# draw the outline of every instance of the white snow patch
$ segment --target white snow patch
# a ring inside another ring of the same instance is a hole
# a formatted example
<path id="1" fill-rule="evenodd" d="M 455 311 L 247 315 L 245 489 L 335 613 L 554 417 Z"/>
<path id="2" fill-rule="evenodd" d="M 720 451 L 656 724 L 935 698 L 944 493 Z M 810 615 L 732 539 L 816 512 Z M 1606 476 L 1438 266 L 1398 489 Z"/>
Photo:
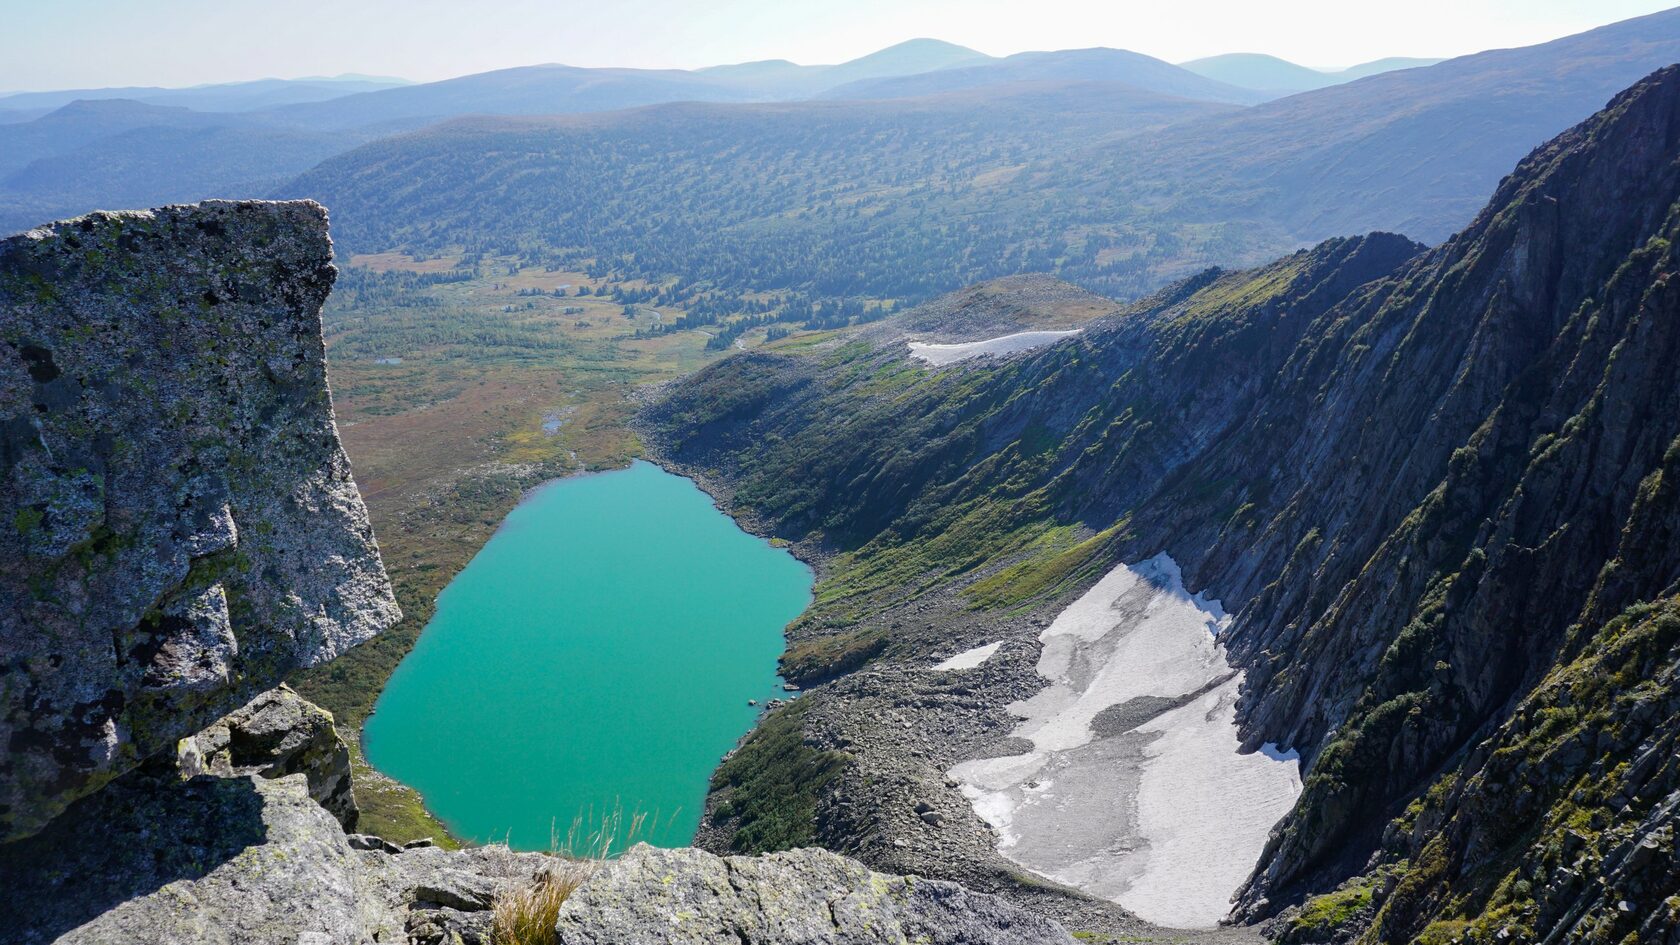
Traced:
<path id="1" fill-rule="evenodd" d="M 981 665 L 997 652 L 1002 645 L 1002 640 L 970 649 L 949 658 L 931 667 L 935 671 L 945 671 L 973 669 Z"/>
<path id="2" fill-rule="evenodd" d="M 1186 593 L 1177 563 L 1164 553 L 1140 564 L 1117 567 L 1044 629 L 1038 671 L 1050 683 L 1041 693 L 1008 708 L 1022 719 L 1012 735 L 1030 740 L 1034 749 L 1024 754 L 964 762 L 951 770 L 980 817 L 999 831 L 999 852 L 1037 873 L 1114 901 L 1151 922 L 1176 927 L 1212 927 L 1229 912 L 1231 896 L 1257 861 L 1272 826 L 1285 814 L 1301 790 L 1298 756 L 1269 744 L 1262 752 L 1240 755 L 1234 712 L 1241 676 L 1232 672 L 1216 636 L 1229 622 L 1218 601 Z M 1140 697 L 1186 700 L 1136 724 L 1135 728 L 1099 734 L 1091 725 L 1104 710 Z"/>
<path id="3" fill-rule="evenodd" d="M 1080 329 L 1058 331 L 1050 330 L 1021 332 L 973 342 L 946 344 L 911 341 L 908 345 L 911 356 L 934 366 L 943 366 L 981 355 L 1007 355 L 1049 344 L 1080 333 Z"/>

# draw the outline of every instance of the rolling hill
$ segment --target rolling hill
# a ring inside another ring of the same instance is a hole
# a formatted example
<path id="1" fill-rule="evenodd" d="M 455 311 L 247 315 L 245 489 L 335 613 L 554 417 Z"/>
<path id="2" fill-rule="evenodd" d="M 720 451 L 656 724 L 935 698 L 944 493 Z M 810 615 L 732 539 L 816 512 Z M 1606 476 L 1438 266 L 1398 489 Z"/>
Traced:
<path id="1" fill-rule="evenodd" d="M 604 69 L 548 64 L 505 69 L 417 85 L 365 93 L 327 101 L 268 109 L 264 116 L 280 124 L 319 129 L 341 129 L 362 127 L 413 128 L 445 118 L 469 114 L 532 115 L 605 111 L 673 101 L 750 101 L 753 93 L 682 70 Z"/>
<path id="2" fill-rule="evenodd" d="M 390 77 L 344 76 L 296 79 L 270 79 L 179 88 L 143 87 L 122 87 L 16 93 L 0 96 L 0 113 L 16 111 L 45 112 L 78 101 L 121 99 L 152 105 L 188 108 L 199 111 L 236 112 L 296 103 L 316 101 L 410 84 L 405 80 Z"/>
<path id="3" fill-rule="evenodd" d="M 1180 67 L 1207 78 L 1248 89 L 1282 93 L 1312 90 L 1386 72 L 1433 65 L 1444 60 L 1438 59 L 1393 57 L 1374 61 L 1339 70 L 1322 70 L 1305 67 L 1271 55 L 1252 53 L 1233 53 L 1179 63 Z"/>
<path id="4" fill-rule="evenodd" d="M 323 159 L 372 139 L 464 115 L 532 115 L 594 113 L 677 101 L 750 102 L 804 98 L 837 84 L 990 60 L 975 50 L 931 39 L 914 39 L 841 64 L 804 66 L 782 60 L 694 70 L 593 69 L 554 65 L 520 67 L 422 84 L 370 77 L 259 81 L 179 89 L 121 88 L 22 93 L 0 98 L 0 230 L 12 230 L 98 208 L 142 206 L 216 196 L 259 196 Z"/>
<path id="5" fill-rule="evenodd" d="M 326 158 L 369 140 L 373 135 L 355 131 L 326 132 L 273 126 L 247 113 L 213 113 L 120 99 L 78 100 L 33 120 L 0 124 L 0 230 L 9 231 L 99 208 L 150 206 L 222 196 L 231 197 L 261 195 Z"/>
<path id="6" fill-rule="evenodd" d="M 1263 91 L 1292 92 L 1323 88 L 1341 81 L 1328 73 L 1296 64 L 1275 56 L 1255 53 L 1232 53 L 1179 63 L 1181 68 L 1209 79 L 1244 88 Z"/>
<path id="7" fill-rule="evenodd" d="M 1125 50 L 1096 48 L 1092 49 L 1021 53 L 979 65 L 953 67 L 931 72 L 850 82 L 827 90 L 821 97 L 833 99 L 887 99 L 916 97 L 1031 81 L 1098 81 L 1125 84 L 1143 91 L 1194 99 L 1247 105 L 1267 97 L 1263 94 L 1208 79 L 1149 56 Z"/>
<path id="8" fill-rule="evenodd" d="M 488 250 L 679 286 L 682 293 L 785 291 L 820 299 L 919 301 L 974 281 L 1017 272 L 1048 271 L 1113 297 L 1132 298 L 1207 264 L 1248 264 L 1338 234 L 1388 230 L 1435 243 L 1464 225 L 1522 153 L 1601 107 L 1617 90 L 1680 57 L 1680 11 L 1670 11 L 1524 49 L 1502 50 L 1372 77 L 1247 108 L 1169 98 L 1116 82 L 1021 83 L 904 99 L 756 105 L 690 105 L 558 120 L 461 122 L 381 142 L 328 160 L 278 193 L 319 198 L 334 208 L 338 238 L 359 249 Z M 964 84 L 964 75 L 1001 66 L 933 72 L 916 81 Z"/>
<path id="9" fill-rule="evenodd" d="M 1341 234 L 1390 229 L 1427 242 L 1439 242 L 1466 223 L 1510 167 L 1532 148 L 1601 108 L 1614 94 L 1654 70 L 1680 60 L 1680 8 L 1629 20 L 1536 46 L 1491 51 L 1294 95 L 1247 110 L 1080 155 L 1078 172 L 1101 180 L 1148 181 L 1159 211 L 1202 223 L 1251 218 L 1274 221 L 1307 242 Z"/>
<path id="10" fill-rule="evenodd" d="M 609 111 L 670 102 L 749 102 L 801 99 L 845 83 L 940 70 L 991 58 L 968 48 L 930 39 L 911 40 L 841 64 L 807 67 L 782 60 L 688 71 L 615 68 L 584 68 L 553 64 L 515 68 L 271 110 L 267 116 L 279 122 L 320 129 L 338 129 L 369 126 L 413 128 L 439 119 L 468 115 L 539 115 Z"/>
<path id="11" fill-rule="evenodd" d="M 920 73 L 993 61 L 992 57 L 968 48 L 934 39 L 922 38 L 906 41 L 850 61 L 834 65 L 800 65 L 784 59 L 759 61 L 701 68 L 694 72 L 710 80 L 753 92 L 767 100 L 789 100 L 806 97 L 849 82 Z"/>
<path id="12" fill-rule="evenodd" d="M 334 209 L 336 240 L 363 252 L 405 245 L 431 252 L 454 248 L 521 254 L 546 265 L 574 265 L 661 281 L 672 275 L 694 291 L 786 290 L 822 298 L 917 299 L 982 277 L 1067 265 L 1075 255 L 1089 276 L 1135 292 L 1141 270 L 1188 254 L 1138 231 L 1130 254 L 1111 267 L 1093 237 L 1070 249 L 1064 227 L 1085 210 L 1066 188 L 1038 186 L 1023 173 L 1075 143 L 1228 111 L 1232 106 L 1159 96 L 1111 83 L 1024 83 L 1008 87 L 905 100 L 737 105 L 675 104 L 625 112 L 543 119 L 466 119 L 375 143 L 327 161 L 278 192 L 319 199 Z"/>

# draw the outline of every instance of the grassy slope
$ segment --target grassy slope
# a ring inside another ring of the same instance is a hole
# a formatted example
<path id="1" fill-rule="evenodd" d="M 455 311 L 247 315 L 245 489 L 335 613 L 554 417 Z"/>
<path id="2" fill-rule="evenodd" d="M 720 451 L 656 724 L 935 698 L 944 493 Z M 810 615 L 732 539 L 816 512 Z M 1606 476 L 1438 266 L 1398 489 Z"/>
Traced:
<path id="1" fill-rule="evenodd" d="M 905 359 L 897 342 L 881 346 L 862 339 L 783 343 L 719 363 L 675 387 L 649 418 L 662 453 L 724 485 L 733 508 L 783 537 L 825 552 L 812 607 L 790 627 L 782 673 L 807 685 L 834 678 L 876 659 L 909 656 L 916 643 L 893 631 L 902 612 L 952 589 L 974 611 L 1022 609 L 1088 584 L 1121 557 L 1134 537 L 1110 490 L 1090 486 L 1107 456 L 1128 450 L 1145 473 L 1127 477 L 1139 502 L 1185 458 L 1172 444 L 1230 424 L 1250 386 L 1218 387 L 1215 378 L 1264 374 L 1289 346 L 1275 337 L 1299 330 L 1336 292 L 1391 270 L 1417 250 L 1403 239 L 1342 240 L 1247 273 L 1209 274 L 1088 329 L 1085 338 L 1024 358 L 934 372 Z M 801 744 L 796 715 L 802 706 L 772 714 L 714 780 L 716 822 L 733 822 L 735 849 L 761 852 L 810 841 L 818 794 L 844 761 Z M 895 319 L 922 326 L 930 309 L 950 314 L 944 301 Z M 1053 310 L 1032 316 L 1046 324 L 1060 324 Z"/>
<path id="2" fill-rule="evenodd" d="M 1085 338 L 1030 357 L 933 372 L 887 348 L 860 340 L 787 350 L 778 345 L 716 365 L 678 387 L 652 414 L 652 425 L 670 457 L 728 479 L 733 504 L 786 538 L 820 545 L 830 553 L 810 610 L 792 628 L 783 672 L 808 681 L 829 677 L 887 649 L 875 614 L 956 582 L 977 605 L 1012 608 L 1069 588 L 1112 559 L 1128 532 L 1117 505 L 1143 499 L 1184 457 L 1176 443 L 1231 424 L 1229 406 L 1256 391 L 1251 380 L 1288 353 L 1287 338 L 1336 297 L 1325 285 L 1346 289 L 1389 271 L 1417 249 L 1402 239 L 1387 237 L 1335 242 L 1250 272 L 1202 276 L 1090 330 Z M 1113 490 L 1089 488 L 1109 457 L 1123 451 L 1146 472 Z"/>

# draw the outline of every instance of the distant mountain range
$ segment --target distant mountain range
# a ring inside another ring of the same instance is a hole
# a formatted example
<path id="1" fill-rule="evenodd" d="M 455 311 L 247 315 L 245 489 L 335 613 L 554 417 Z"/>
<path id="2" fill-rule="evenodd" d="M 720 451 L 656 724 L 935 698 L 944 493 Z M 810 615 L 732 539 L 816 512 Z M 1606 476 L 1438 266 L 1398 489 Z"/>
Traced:
<path id="1" fill-rule="evenodd" d="M 545 114 L 607 110 L 673 101 L 785 101 L 816 97 L 849 98 L 899 98 L 1022 80 L 1121 81 L 1184 97 L 1249 103 L 1291 92 L 1318 88 L 1385 71 L 1434 64 L 1438 59 L 1385 59 L 1340 71 L 1319 71 L 1261 54 L 1233 54 L 1192 61 L 1177 66 L 1130 51 L 1104 48 L 1023 53 L 1001 58 L 938 40 L 921 37 L 836 65 L 800 65 L 787 60 L 768 60 L 685 70 L 575 67 L 549 64 L 512 68 L 425 83 L 389 77 L 350 75 L 211 84 L 184 88 L 118 87 L 0 94 L 0 124 L 27 121 L 78 101 L 122 100 L 215 113 L 261 112 L 264 121 L 324 128 L 423 121 L 465 114 Z"/>
<path id="2" fill-rule="evenodd" d="M 132 100 L 151 105 L 175 106 L 210 112 L 236 112 L 296 103 L 316 101 L 412 84 L 399 78 L 346 75 L 297 79 L 270 79 L 179 88 L 127 87 L 15 93 L 0 96 L 0 113 L 16 111 L 44 112 L 78 101 L 118 99 Z"/>
<path id="3" fill-rule="evenodd" d="M 955 91 L 907 97 L 765 104 L 682 104 L 569 118 L 461 120 L 370 144 L 325 161 L 274 195 L 317 198 L 334 210 L 335 240 L 360 252 L 405 247 L 428 253 L 488 249 L 556 267 L 594 266 L 604 275 L 682 284 L 684 292 L 721 300 L 768 290 L 809 297 L 917 301 L 976 281 L 1020 272 L 1050 272 L 1110 297 L 1133 298 L 1203 266 L 1253 263 L 1328 237 L 1383 230 L 1437 243 L 1468 222 L 1512 165 L 1533 146 L 1598 110 L 1617 91 L 1680 57 L 1680 11 L 1669 11 L 1529 48 L 1494 51 L 1298 94 L 1251 107 L 1183 97 L 1122 82 L 1031 80 L 976 86 L 969 75 L 1012 67 L 1009 61 L 937 71 L 902 85 L 954 86 Z"/>
<path id="4" fill-rule="evenodd" d="M 939 165 L 903 166 L 892 187 L 869 191 L 859 206 L 883 200 L 893 219 L 908 195 L 937 216 L 977 197 L 1004 213 L 1003 232 L 1040 232 L 1044 245 L 1018 245 L 988 263 L 956 249 L 971 221 L 940 234 L 969 263 L 938 278 L 949 285 L 1043 257 L 1075 279 L 1086 268 L 1106 292 L 1132 293 L 1199 261 L 1252 261 L 1301 241 L 1378 225 L 1437 241 L 1463 222 L 1522 151 L 1601 106 L 1611 91 L 1680 56 L 1680 28 L 1667 13 L 1540 46 L 1482 54 L 1417 69 L 1413 60 L 1384 60 L 1329 75 L 1265 57 L 1230 56 L 1178 66 L 1127 50 L 1093 49 L 1026 53 L 1000 58 L 934 39 L 915 39 L 842 64 L 810 66 L 774 59 L 695 70 L 599 69 L 541 64 L 419 84 L 369 77 L 264 81 L 185 89 L 110 89 L 0 96 L 0 231 L 102 208 L 298 191 L 303 184 L 360 206 L 340 175 L 366 156 L 487 145 L 510 133 L 523 142 L 605 134 L 673 139 L 695 149 L 655 162 L 709 168 L 708 198 L 735 201 L 730 224 L 742 239 L 755 226 L 748 187 L 778 159 L 816 195 L 842 193 L 856 184 L 852 169 L 877 158 L 862 129 L 892 126 L 918 154 L 951 154 L 957 165 L 982 169 L 975 180 L 948 180 Z M 412 239 L 399 206 L 377 215 L 334 217 L 341 233 L 360 239 Z M 440 126 L 468 115 L 514 117 L 607 114 L 599 123 Z M 661 116 L 706 116 L 719 133 L 696 135 L 691 123 L 664 130 L 634 109 L 693 103 Z M 428 241 L 458 244 L 446 185 Z M 746 127 L 766 136 L 756 142 L 793 151 L 745 155 L 726 129 Z M 1019 120 L 1028 102 L 1039 141 L 1025 143 L 999 123 Z M 1095 257 L 1056 253 L 1064 224 Z M 837 163 L 798 164 L 802 146 L 831 157 L 861 148 Z M 505 234 L 512 221 L 482 219 L 471 232 Z M 569 166 L 557 160 L 530 172 L 546 181 Z M 1341 83 L 1286 96 L 1307 80 Z M 816 226 L 814 211 L 777 227 Z M 1184 226 L 1214 226 L 1180 245 Z M 663 220 L 670 209 L 625 200 Z M 532 181 L 518 190 L 536 201 L 541 190 Z M 298 187 L 281 185 L 319 165 Z M 388 138 L 376 153 L 352 150 Z M 498 200 L 514 201 L 513 193 L 493 185 Z M 418 167 L 422 179 L 443 169 Z M 1216 229 L 1239 220 L 1242 231 Z"/>
<path id="5" fill-rule="evenodd" d="M 1304 242 L 1385 229 L 1435 244 L 1465 225 L 1512 166 L 1534 147 L 1600 109 L 1615 94 L 1656 69 L 1680 61 L 1680 8 L 1628 20 L 1535 46 L 1490 51 L 1448 60 L 1426 68 L 1400 70 L 1287 97 L 1091 153 L 1081 172 L 1101 180 L 1117 174 L 1171 195 L 1157 211 L 1209 220 L 1258 219 L 1278 223 Z"/>
<path id="6" fill-rule="evenodd" d="M 1117 82 L 1158 94 L 1208 101 L 1252 104 L 1273 96 L 1212 79 L 1142 54 L 1119 49 L 1095 48 L 1091 49 L 1022 53 L 1003 58 L 912 74 L 853 81 L 828 89 L 821 98 L 883 99 L 916 97 L 1028 81 L 1090 81 Z"/>
<path id="7" fill-rule="evenodd" d="M 1395 57 L 1381 59 L 1340 70 L 1322 70 L 1305 67 L 1274 56 L 1254 53 L 1235 53 L 1199 59 L 1178 64 L 1184 69 L 1209 79 L 1251 90 L 1278 93 L 1288 93 L 1323 88 L 1390 71 L 1424 67 L 1445 61 L 1441 59 Z"/>

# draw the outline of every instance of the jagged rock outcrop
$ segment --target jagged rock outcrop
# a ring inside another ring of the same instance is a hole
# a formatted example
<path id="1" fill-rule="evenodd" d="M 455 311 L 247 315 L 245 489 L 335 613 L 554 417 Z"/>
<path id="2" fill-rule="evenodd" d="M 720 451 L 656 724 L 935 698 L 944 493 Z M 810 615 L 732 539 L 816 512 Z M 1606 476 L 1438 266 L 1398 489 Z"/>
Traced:
<path id="1" fill-rule="evenodd" d="M 166 759 L 158 759 L 77 802 L 37 834 L 0 847 L 0 901 L 14 942 L 86 945 L 155 942 L 240 945 L 291 942 L 333 945 L 410 941 L 410 929 L 451 923 L 459 930 L 488 929 L 488 905 L 499 890 L 527 881 L 548 861 L 544 855 L 511 853 L 502 847 L 449 852 L 431 846 L 392 852 L 357 849 L 333 815 L 312 797 L 305 775 L 182 778 Z"/>
<path id="2" fill-rule="evenodd" d="M 1619 96 L 1598 116 L 1538 150 L 1504 183 L 1483 216 L 1406 278 L 1384 285 L 1314 352 L 1326 368 L 1297 367 L 1337 410 L 1309 450 L 1305 437 L 1245 451 L 1265 468 L 1285 454 L 1302 477 L 1288 484 L 1289 499 L 1265 528 L 1273 581 L 1248 606 L 1233 637 L 1233 653 L 1250 667 L 1245 735 L 1302 746 L 1316 756 L 1300 804 L 1275 837 L 1244 903 L 1256 915 L 1362 866 L 1394 816 L 1478 768 L 1515 708 L 1626 610 L 1659 602 L 1680 591 L 1680 555 L 1671 541 L 1680 518 L 1666 492 L 1680 439 L 1680 299 L 1671 283 L 1680 191 L 1680 70 L 1667 69 Z M 1526 893 L 1498 905 L 1486 887 L 1501 864 L 1484 840 L 1466 847 L 1444 839 L 1429 867 L 1459 872 L 1446 886 L 1465 897 L 1449 908 L 1446 898 L 1395 927 L 1421 927 L 1435 908 L 1452 921 L 1531 908 Z M 1599 731 L 1624 727 L 1602 717 L 1583 721 L 1593 748 L 1549 777 L 1575 779 L 1606 752 L 1630 764 L 1632 746 Z M 1426 858 L 1421 841 L 1409 851 L 1413 867 Z"/>
<path id="3" fill-rule="evenodd" d="M 837 576 L 794 632 L 787 670 L 815 682 L 872 660 L 923 660 L 977 608 L 1004 617 L 1064 600 L 1113 564 L 1171 551 L 1191 584 L 1237 612 L 1225 640 L 1249 680 L 1240 714 L 1246 745 L 1297 747 L 1308 766 L 1303 798 L 1275 834 L 1239 908 L 1258 919 L 1308 897 L 1290 934 L 1371 939 L 1649 941 L 1675 935 L 1673 811 L 1674 598 L 1680 593 L 1680 506 L 1674 488 L 1680 456 L 1680 257 L 1680 68 L 1668 68 L 1614 99 L 1601 114 L 1531 154 L 1467 231 L 1433 251 L 1405 250 L 1378 237 L 1333 242 L 1248 273 L 1206 273 L 1038 353 L 931 374 L 907 371 L 902 353 L 842 346 L 818 354 L 736 356 L 679 385 L 648 414 L 655 442 L 775 534 L 836 553 Z M 805 744 L 823 749 L 842 686 L 807 694 Z M 824 842 L 863 847 L 885 830 L 875 804 L 815 804 L 870 812 Z M 918 690 L 895 705 L 911 730 L 930 719 L 933 695 Z M 868 754 L 872 738 L 851 733 L 843 748 Z M 730 812 L 758 802 L 734 784 Z M 965 646 L 1004 635 L 964 635 Z"/>
<path id="4" fill-rule="evenodd" d="M 326 660 L 395 622 L 397 608 L 334 425 L 326 382 L 319 310 L 335 278 L 324 210 L 314 203 L 209 202 L 144 212 L 102 213 L 38 228 L 0 243 L 0 603 L 0 840 L 30 834 L 70 803 L 270 688 L 293 668 Z"/>
<path id="5" fill-rule="evenodd" d="M 332 715 L 283 685 L 261 695 L 209 727 L 179 742 L 177 763 L 184 778 L 210 773 L 222 778 L 249 775 L 273 779 L 295 774 L 305 774 L 309 794 L 348 830 L 354 830 L 359 816 L 352 789 L 349 747 L 340 739 Z"/>
<path id="6" fill-rule="evenodd" d="M 940 945 L 1072 945 L 1072 936 L 1051 921 L 952 883 L 874 873 L 856 862 L 823 850 L 809 848 L 757 857 L 721 857 L 695 849 L 663 850 L 641 845 L 607 866 L 572 894 L 560 912 L 559 945 L 861 945 L 912 942 Z"/>

